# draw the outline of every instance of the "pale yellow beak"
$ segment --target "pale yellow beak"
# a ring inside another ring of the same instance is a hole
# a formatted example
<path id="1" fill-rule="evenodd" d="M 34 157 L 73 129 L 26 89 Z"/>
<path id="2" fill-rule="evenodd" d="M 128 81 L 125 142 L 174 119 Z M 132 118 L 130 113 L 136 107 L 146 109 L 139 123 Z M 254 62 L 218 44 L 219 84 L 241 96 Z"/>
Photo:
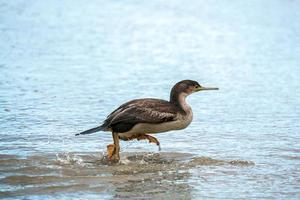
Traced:
<path id="1" fill-rule="evenodd" d="M 196 89 L 196 91 L 210 90 L 219 90 L 219 88 L 215 87 L 202 87 L 202 86 Z"/>

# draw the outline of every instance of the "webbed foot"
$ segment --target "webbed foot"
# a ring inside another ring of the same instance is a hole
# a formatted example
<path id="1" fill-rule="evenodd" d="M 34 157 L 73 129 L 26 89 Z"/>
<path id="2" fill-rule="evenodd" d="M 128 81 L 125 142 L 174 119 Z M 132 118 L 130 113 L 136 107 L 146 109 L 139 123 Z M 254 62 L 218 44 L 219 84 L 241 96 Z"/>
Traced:
<path id="1" fill-rule="evenodd" d="M 111 144 L 107 145 L 107 158 L 109 163 L 111 164 L 118 163 L 120 159 L 119 155 L 119 151 L 118 153 L 116 146 L 114 144 Z"/>
<path id="2" fill-rule="evenodd" d="M 154 137 L 150 135 L 144 134 L 142 135 L 137 136 L 137 140 L 142 140 L 146 139 L 150 142 L 148 143 L 155 143 L 159 148 L 159 152 L 161 150 L 160 143 L 157 138 Z"/>

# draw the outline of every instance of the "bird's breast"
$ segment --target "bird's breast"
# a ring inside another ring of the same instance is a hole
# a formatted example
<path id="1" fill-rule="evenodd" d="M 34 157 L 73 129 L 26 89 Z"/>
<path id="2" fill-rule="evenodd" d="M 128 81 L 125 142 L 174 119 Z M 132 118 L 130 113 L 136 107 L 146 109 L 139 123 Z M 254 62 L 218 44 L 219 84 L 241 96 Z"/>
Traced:
<path id="1" fill-rule="evenodd" d="M 177 129 L 174 130 L 177 130 L 183 129 L 185 128 L 192 122 L 193 118 L 193 114 L 191 108 L 185 115 L 181 114 L 178 114 L 178 120 L 177 118 L 176 123 Z"/>

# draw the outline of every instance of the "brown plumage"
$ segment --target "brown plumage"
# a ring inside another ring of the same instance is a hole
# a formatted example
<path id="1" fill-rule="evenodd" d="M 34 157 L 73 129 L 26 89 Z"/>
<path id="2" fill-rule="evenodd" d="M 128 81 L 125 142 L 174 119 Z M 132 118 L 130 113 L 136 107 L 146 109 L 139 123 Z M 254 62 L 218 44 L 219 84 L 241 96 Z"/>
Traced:
<path id="1" fill-rule="evenodd" d="M 169 101 L 158 99 L 149 98 L 141 99 L 136 99 L 123 104 L 106 117 L 102 125 L 98 127 L 82 132 L 75 135 L 88 134 L 100 131 L 109 131 L 113 133 L 114 145 L 109 145 L 108 149 L 111 159 L 117 161 L 119 160 L 119 139 L 125 140 L 138 139 L 146 139 L 159 145 L 159 141 L 152 136 L 146 134 L 149 133 L 156 133 L 182 129 L 187 127 L 191 123 L 193 116 L 191 108 L 186 102 L 185 99 L 189 94 L 203 90 L 214 90 L 218 88 L 206 88 L 201 86 L 198 82 L 190 80 L 184 80 L 175 84 L 171 91 Z"/>
<path id="2" fill-rule="evenodd" d="M 172 121 L 176 118 L 176 114 L 181 111 L 178 107 L 165 100 L 145 98 L 146 99 L 141 99 L 133 100 L 122 105 L 117 109 L 109 115 L 102 125 L 106 130 L 110 129 L 114 132 L 122 133 L 128 131 L 135 125 L 139 123 L 161 123 L 165 122 Z"/>

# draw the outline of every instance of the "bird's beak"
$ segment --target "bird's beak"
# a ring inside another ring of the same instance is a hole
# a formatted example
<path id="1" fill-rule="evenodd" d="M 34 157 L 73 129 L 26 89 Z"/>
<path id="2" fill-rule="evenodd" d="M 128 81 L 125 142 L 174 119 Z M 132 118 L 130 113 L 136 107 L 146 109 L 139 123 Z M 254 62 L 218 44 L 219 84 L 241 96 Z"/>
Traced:
<path id="1" fill-rule="evenodd" d="M 202 87 L 197 88 L 197 91 L 210 90 L 217 90 L 220 88 L 214 87 L 204 87 L 200 86 Z"/>

